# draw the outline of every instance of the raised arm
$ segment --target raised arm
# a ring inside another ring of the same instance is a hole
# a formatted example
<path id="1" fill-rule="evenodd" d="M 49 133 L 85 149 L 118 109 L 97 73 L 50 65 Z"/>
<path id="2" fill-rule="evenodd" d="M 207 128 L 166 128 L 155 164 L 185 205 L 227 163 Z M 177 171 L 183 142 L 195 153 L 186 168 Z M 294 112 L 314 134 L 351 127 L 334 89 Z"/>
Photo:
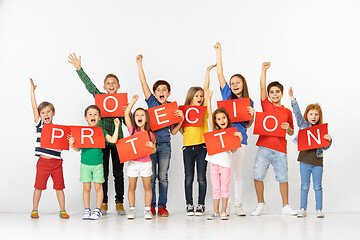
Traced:
<path id="1" fill-rule="evenodd" d="M 146 100 L 151 96 L 151 91 L 146 81 L 146 80 L 142 64 L 143 57 L 142 55 L 138 55 L 136 58 L 136 62 L 137 62 L 139 76 L 140 80 L 144 95 Z"/>
<path id="2" fill-rule="evenodd" d="M 127 127 L 129 129 L 131 125 L 131 111 L 134 105 L 138 99 L 140 97 L 137 95 L 133 95 L 132 98 L 131 102 L 129 104 L 126 109 L 124 114 L 125 124 Z M 135 127 L 134 125 L 133 127 Z"/>
<path id="3" fill-rule="evenodd" d="M 219 83 L 222 90 L 225 87 L 226 83 L 226 81 L 223 72 L 222 57 L 222 53 L 221 46 L 219 42 L 217 42 L 214 46 L 214 48 L 216 52 L 216 58 L 217 72 Z"/>
<path id="4" fill-rule="evenodd" d="M 261 101 L 263 101 L 267 98 L 266 83 L 266 73 L 267 69 L 271 66 L 271 62 L 265 62 L 262 64 L 262 68 L 260 81 L 261 97 Z"/>
<path id="5" fill-rule="evenodd" d="M 115 130 L 112 136 L 108 134 L 105 137 L 108 142 L 112 143 L 116 143 L 118 139 L 119 129 L 120 121 L 117 117 L 116 119 L 114 119 Z"/>
<path id="6" fill-rule="evenodd" d="M 208 89 L 204 89 L 205 93 L 205 99 L 207 107 L 208 117 L 210 125 L 212 130 L 214 130 L 213 120 L 212 115 L 211 98 L 212 98 L 213 92 Z"/>
<path id="7" fill-rule="evenodd" d="M 206 70 L 206 73 L 204 85 L 204 91 L 206 91 L 206 89 L 209 90 L 210 80 L 210 72 L 212 68 L 216 67 L 216 64 L 214 65 L 209 66 Z"/>
<path id="8" fill-rule="evenodd" d="M 297 124 L 301 130 L 302 129 L 308 127 L 307 124 L 307 123 L 301 113 L 301 111 L 297 102 L 293 94 L 293 91 L 291 86 L 289 90 L 289 95 L 291 99 L 291 105 L 293 109 L 293 113 L 294 113 Z"/>
<path id="9" fill-rule="evenodd" d="M 80 70 L 81 68 L 81 57 L 80 55 L 78 59 L 75 53 L 72 54 L 71 54 L 67 57 L 69 58 L 68 62 L 72 64 L 76 69 L 76 70 Z"/>
<path id="10" fill-rule="evenodd" d="M 36 124 L 39 120 L 39 112 L 37 106 L 35 95 L 35 90 L 37 86 L 37 85 L 34 84 L 32 79 L 30 77 L 31 89 L 31 103 L 33 111 L 34 119 L 34 120 Z"/>

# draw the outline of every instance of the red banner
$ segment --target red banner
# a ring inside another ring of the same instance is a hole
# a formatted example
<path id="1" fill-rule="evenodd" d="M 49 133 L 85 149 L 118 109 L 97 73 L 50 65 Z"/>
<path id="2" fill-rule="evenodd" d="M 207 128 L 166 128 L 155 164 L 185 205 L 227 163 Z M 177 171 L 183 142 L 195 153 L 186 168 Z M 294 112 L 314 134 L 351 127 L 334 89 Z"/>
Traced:
<path id="1" fill-rule="evenodd" d="M 298 151 L 300 151 L 319 148 L 323 147 L 330 146 L 330 144 L 329 140 L 324 139 L 324 135 L 328 134 L 328 124 L 326 123 L 327 124 L 316 125 L 312 127 L 304 129 L 299 130 L 298 137 Z"/>
<path id="2" fill-rule="evenodd" d="M 179 109 L 183 111 L 184 115 L 184 122 L 182 123 L 182 127 L 197 126 L 202 126 L 203 124 L 203 120 L 204 114 L 207 108 L 206 106 L 196 106 L 182 105 L 184 106 L 179 106 Z"/>
<path id="3" fill-rule="evenodd" d="M 281 124 L 288 121 L 286 115 L 282 114 L 271 113 L 261 112 L 256 112 L 254 124 L 254 129 L 253 134 L 264 135 L 270 136 L 285 137 L 286 134 L 286 130 L 281 128 Z"/>
<path id="4" fill-rule="evenodd" d="M 78 148 L 105 148 L 105 139 L 103 129 L 100 127 L 95 127 L 75 126 L 70 126 L 72 135 L 75 139 L 75 143 L 74 141 L 73 147 Z"/>
<path id="5" fill-rule="evenodd" d="M 118 151 L 120 162 L 121 163 L 122 163 L 152 154 L 152 148 L 145 146 L 146 142 L 150 141 L 148 134 L 146 131 L 145 131 L 130 136 L 125 138 L 119 139 L 116 145 Z"/>
<path id="6" fill-rule="evenodd" d="M 117 93 L 113 94 L 95 94 L 95 105 L 96 105 L 100 108 L 101 112 L 101 117 L 117 117 L 124 116 L 124 106 L 127 106 L 128 101 L 127 97 L 127 93 Z"/>
<path id="7" fill-rule="evenodd" d="M 149 112 L 150 118 L 150 127 L 152 131 L 154 131 L 174 124 L 178 123 L 182 121 L 182 118 L 179 116 L 175 116 L 175 110 L 179 110 L 176 102 L 177 101 L 173 102 L 162 105 L 156 107 L 150 108 L 147 111 Z"/>
<path id="8" fill-rule="evenodd" d="M 220 130 L 204 133 L 204 136 L 208 154 L 211 155 L 218 153 L 223 152 L 241 147 L 241 142 L 239 137 L 234 135 L 234 133 L 238 130 L 235 128 L 228 128 L 226 129 Z"/>
<path id="9" fill-rule="evenodd" d="M 68 126 L 49 124 L 44 124 L 42 129 L 40 147 L 43 148 L 56 149 L 65 150 L 69 150 L 69 142 L 67 138 L 67 136 L 70 132 L 70 127 Z"/>
<path id="10" fill-rule="evenodd" d="M 249 121 L 252 120 L 251 114 L 248 112 L 247 107 L 251 106 L 250 98 L 242 98 L 240 99 L 234 99 L 230 100 L 218 101 L 217 104 L 218 108 L 223 107 L 228 111 L 232 123 L 235 122 Z"/>

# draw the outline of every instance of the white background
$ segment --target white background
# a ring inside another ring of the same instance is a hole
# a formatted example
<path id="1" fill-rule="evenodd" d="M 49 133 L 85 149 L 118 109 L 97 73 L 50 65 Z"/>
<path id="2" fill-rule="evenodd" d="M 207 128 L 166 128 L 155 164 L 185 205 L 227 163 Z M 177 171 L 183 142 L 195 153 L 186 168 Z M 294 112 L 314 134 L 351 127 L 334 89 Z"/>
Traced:
<path id="1" fill-rule="evenodd" d="M 206 67 L 215 63 L 215 52 L 212 46 L 218 41 L 222 43 L 224 72 L 227 81 L 233 73 L 241 73 L 247 79 L 250 95 L 254 101 L 256 110 L 260 112 L 259 80 L 262 61 L 271 61 L 272 65 L 268 72 L 268 82 L 278 80 L 285 86 L 282 102 L 286 107 L 291 108 L 287 90 L 291 85 L 302 110 L 310 103 L 317 102 L 323 106 L 324 122 L 329 123 L 329 131 L 333 138 L 333 146 L 324 154 L 324 210 L 328 212 L 360 211 L 358 179 L 359 163 L 358 141 L 359 131 L 357 127 L 359 118 L 358 105 L 360 38 L 358 31 L 360 1 L 352 1 L 188 1 L 145 0 L 131 1 L 0 1 L 0 28 L 1 134 L 0 212 L 31 212 L 36 159 L 33 155 L 36 136 L 30 99 L 30 88 L 29 77 L 33 78 L 38 87 L 36 93 L 38 104 L 45 100 L 52 102 L 57 110 L 53 123 L 67 125 L 86 125 L 83 115 L 84 108 L 95 102 L 78 77 L 73 66 L 67 62 L 67 55 L 74 52 L 82 56 L 82 66 L 97 87 L 102 90 L 104 76 L 111 72 L 119 76 L 121 87 L 120 92 L 128 92 L 130 97 L 135 93 L 141 96 L 136 106 L 146 106 L 138 77 L 135 56 L 141 53 L 144 57 L 143 63 L 147 79 L 150 86 L 158 79 L 165 79 L 170 83 L 173 90 L 169 99 L 183 105 L 188 87 L 203 85 Z M 168 207 L 171 213 L 184 211 L 185 206 L 182 152 L 182 135 L 172 136 L 172 155 L 169 173 Z M 79 181 L 80 154 L 73 151 L 63 151 L 65 181 L 66 209 L 71 213 L 83 211 L 82 185 Z M 257 149 L 255 145 L 258 136 L 252 135 L 253 125 L 249 130 L 249 144 L 244 170 L 245 176 L 244 207 L 247 212 L 255 208 L 256 200 L 252 177 L 253 165 Z M 300 194 L 300 179 L 296 146 L 292 141 L 293 137 L 288 137 L 288 148 L 290 204 L 298 210 Z M 265 197 L 271 211 L 278 212 L 281 206 L 281 200 L 271 167 L 265 181 Z M 58 203 L 50 180 L 42 196 L 39 209 L 43 212 L 58 212 Z M 221 97 L 215 68 L 211 75 L 211 88 L 214 92 L 213 106 Z M 137 193 L 137 206 L 142 207 L 144 202 L 142 185 L 140 181 Z M 207 209 L 212 210 L 211 184 L 208 178 Z M 113 200 L 114 192 L 112 176 L 110 176 L 109 203 Z M 309 209 L 314 210 L 314 196 L 312 188 L 309 195 Z M 93 195 L 92 206 L 96 202 Z"/>

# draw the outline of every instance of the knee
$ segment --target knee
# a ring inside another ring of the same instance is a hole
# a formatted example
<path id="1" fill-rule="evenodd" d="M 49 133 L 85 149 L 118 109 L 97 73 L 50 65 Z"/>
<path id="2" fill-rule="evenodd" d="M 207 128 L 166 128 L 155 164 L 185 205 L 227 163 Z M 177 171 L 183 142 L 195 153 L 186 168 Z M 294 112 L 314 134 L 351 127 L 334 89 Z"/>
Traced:
<path id="1" fill-rule="evenodd" d="M 305 191 L 308 192 L 310 187 L 310 185 L 308 184 L 301 184 L 301 191 Z"/>
<path id="2" fill-rule="evenodd" d="M 313 187 L 315 192 L 316 191 L 321 191 L 322 189 L 322 185 L 320 184 L 315 185 Z"/>

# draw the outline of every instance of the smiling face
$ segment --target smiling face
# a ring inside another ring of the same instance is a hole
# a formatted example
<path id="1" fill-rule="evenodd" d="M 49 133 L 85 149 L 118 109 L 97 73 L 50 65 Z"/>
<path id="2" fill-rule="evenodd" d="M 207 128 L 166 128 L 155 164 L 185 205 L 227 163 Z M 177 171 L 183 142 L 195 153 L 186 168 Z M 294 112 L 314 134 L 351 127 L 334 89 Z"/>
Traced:
<path id="1" fill-rule="evenodd" d="M 167 86 L 165 85 L 160 85 L 155 89 L 154 94 L 154 95 L 158 101 L 162 104 L 168 103 L 167 102 L 167 98 L 169 97 L 170 93 L 170 91 L 169 91 Z"/>
<path id="2" fill-rule="evenodd" d="M 307 117 L 307 121 L 311 123 L 312 125 L 316 125 L 319 121 L 320 117 L 319 111 L 317 109 L 313 109 L 309 111 L 308 110 Z"/>
<path id="3" fill-rule="evenodd" d="M 46 124 L 52 124 L 52 120 L 55 113 L 50 106 L 47 106 L 43 108 L 40 112 L 40 117 L 42 121 Z"/>
<path id="4" fill-rule="evenodd" d="M 105 89 L 108 94 L 118 93 L 117 92 L 120 87 L 120 85 L 118 81 L 115 77 L 108 77 L 104 82 L 104 91 Z"/>
<path id="5" fill-rule="evenodd" d="M 146 114 L 144 110 L 139 109 L 134 112 L 134 119 L 136 126 L 142 130 L 144 130 L 146 122 Z"/>
<path id="6" fill-rule="evenodd" d="M 198 90 L 195 94 L 192 100 L 191 101 L 190 105 L 197 106 L 201 106 L 203 105 L 204 97 L 204 92 L 202 90 Z"/>
<path id="7" fill-rule="evenodd" d="M 216 124 L 222 129 L 223 129 L 227 128 L 228 124 L 228 119 L 225 113 L 221 112 L 220 112 L 216 114 L 215 117 Z"/>
<path id="8" fill-rule="evenodd" d="M 270 88 L 268 94 L 270 99 L 273 104 L 276 104 L 281 105 L 281 99 L 283 96 L 283 94 L 280 88 L 274 86 Z"/>
<path id="9" fill-rule="evenodd" d="M 230 88 L 233 93 L 238 97 L 243 97 L 243 82 L 241 78 L 237 76 L 235 76 L 230 79 Z"/>
<path id="10" fill-rule="evenodd" d="M 100 119 L 101 119 L 100 114 L 98 110 L 94 108 L 89 108 L 86 113 L 85 118 L 85 119 L 88 123 L 88 126 L 95 127 L 96 127 Z"/>

